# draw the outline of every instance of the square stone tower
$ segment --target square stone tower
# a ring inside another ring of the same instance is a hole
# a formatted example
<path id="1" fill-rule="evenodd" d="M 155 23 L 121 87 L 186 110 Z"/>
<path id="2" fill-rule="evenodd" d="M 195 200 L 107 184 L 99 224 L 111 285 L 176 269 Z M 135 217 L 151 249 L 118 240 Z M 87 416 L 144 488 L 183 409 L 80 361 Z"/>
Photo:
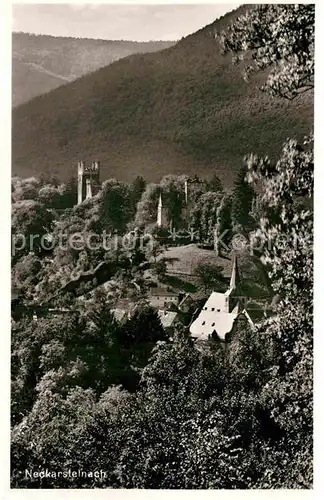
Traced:
<path id="1" fill-rule="evenodd" d="M 98 188 L 99 184 L 100 172 L 100 161 L 93 161 L 91 166 L 86 166 L 85 161 L 78 161 L 78 204 L 81 204 L 84 200 L 92 197 L 95 192 Z"/>

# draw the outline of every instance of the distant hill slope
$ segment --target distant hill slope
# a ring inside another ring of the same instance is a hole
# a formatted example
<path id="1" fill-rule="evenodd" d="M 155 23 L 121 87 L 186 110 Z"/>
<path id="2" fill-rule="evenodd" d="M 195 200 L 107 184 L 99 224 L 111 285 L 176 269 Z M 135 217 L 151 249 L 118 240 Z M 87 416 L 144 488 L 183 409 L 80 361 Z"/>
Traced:
<path id="1" fill-rule="evenodd" d="M 216 172 L 226 185 L 231 185 L 244 155 L 251 152 L 276 156 L 287 137 L 299 137 L 309 132 L 313 125 L 313 96 L 308 92 L 292 102 L 270 98 L 258 89 L 264 75 L 259 74 L 249 83 L 244 82 L 239 67 L 233 66 L 231 58 L 222 56 L 213 33 L 222 29 L 241 12 L 242 7 L 178 42 L 175 46 L 156 53 L 130 56 L 37 98 L 13 111 L 13 172 L 24 177 L 47 171 L 66 179 L 76 172 L 76 163 L 80 158 L 88 161 L 99 159 L 102 165 L 102 179 L 113 177 L 130 182 L 137 174 L 154 181 L 169 173 L 184 173 L 208 176 Z"/>
<path id="2" fill-rule="evenodd" d="M 136 53 L 154 52 L 168 47 L 176 43 L 171 41 L 136 42 L 128 41 L 116 41 L 59 37 L 44 35 L 36 35 L 25 33 L 12 33 L 12 54 L 13 76 L 12 84 L 13 96 L 13 107 L 26 102 L 34 97 L 49 91 L 67 82 L 72 81 L 79 77 L 108 65 L 121 58 Z"/>

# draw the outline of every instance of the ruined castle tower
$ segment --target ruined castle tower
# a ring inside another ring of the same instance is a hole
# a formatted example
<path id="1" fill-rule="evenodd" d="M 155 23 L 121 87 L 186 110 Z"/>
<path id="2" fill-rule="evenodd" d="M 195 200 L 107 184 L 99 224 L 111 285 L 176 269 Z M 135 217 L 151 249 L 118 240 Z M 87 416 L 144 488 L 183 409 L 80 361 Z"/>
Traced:
<path id="1" fill-rule="evenodd" d="M 88 178 L 86 178 L 86 199 L 88 199 L 92 198 L 92 191 L 91 180 Z"/>
<path id="2" fill-rule="evenodd" d="M 100 167 L 100 161 L 93 161 L 91 166 L 86 166 L 84 161 L 78 161 L 78 204 L 81 204 L 84 200 L 92 197 L 98 189 L 99 185 Z"/>

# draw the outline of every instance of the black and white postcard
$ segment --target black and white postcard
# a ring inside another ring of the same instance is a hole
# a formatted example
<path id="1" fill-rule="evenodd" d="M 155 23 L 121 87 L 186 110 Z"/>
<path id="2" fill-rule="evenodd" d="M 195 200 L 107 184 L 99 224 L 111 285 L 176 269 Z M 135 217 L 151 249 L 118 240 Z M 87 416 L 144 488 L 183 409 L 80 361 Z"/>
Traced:
<path id="1" fill-rule="evenodd" d="M 10 400 L 10 488 L 25 490 L 309 490 L 313 488 L 313 236 L 315 4 L 130 3 L 17 3 L 12 6 L 11 61 L 11 281 Z"/>

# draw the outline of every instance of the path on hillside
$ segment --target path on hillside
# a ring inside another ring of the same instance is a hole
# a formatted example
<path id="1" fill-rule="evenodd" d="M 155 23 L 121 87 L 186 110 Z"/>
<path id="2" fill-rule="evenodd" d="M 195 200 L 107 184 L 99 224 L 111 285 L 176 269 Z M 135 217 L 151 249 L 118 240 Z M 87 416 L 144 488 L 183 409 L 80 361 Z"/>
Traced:
<path id="1" fill-rule="evenodd" d="M 36 64 L 37 63 L 24 62 L 24 64 L 26 64 L 41 72 L 48 74 L 50 76 L 55 77 L 64 81 L 69 82 L 71 81 L 71 78 L 60 75 L 57 74 L 51 71 L 46 69 L 40 65 Z"/>
<path id="2" fill-rule="evenodd" d="M 55 73 L 51 71 L 46 69 L 42 66 L 38 64 L 33 62 L 29 62 L 21 59 L 19 59 L 19 57 L 23 55 L 18 52 L 13 52 L 13 55 L 18 56 L 18 57 L 18 61 L 35 69 L 50 76 L 60 79 L 64 81 L 69 82 L 73 80 L 75 78 L 68 77 L 61 75 Z"/>

